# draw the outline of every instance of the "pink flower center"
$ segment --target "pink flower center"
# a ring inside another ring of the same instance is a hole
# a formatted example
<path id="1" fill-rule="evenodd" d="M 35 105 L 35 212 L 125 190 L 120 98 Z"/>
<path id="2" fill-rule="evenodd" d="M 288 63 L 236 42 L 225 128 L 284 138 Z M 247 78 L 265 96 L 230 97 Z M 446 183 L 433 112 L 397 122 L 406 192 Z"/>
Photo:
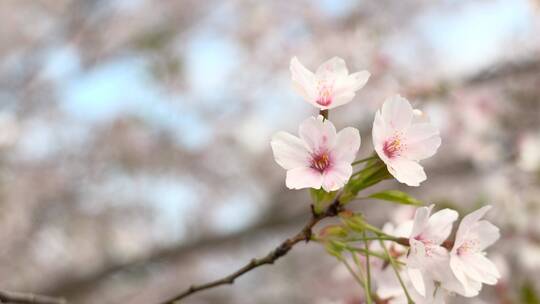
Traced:
<path id="1" fill-rule="evenodd" d="M 331 163 L 330 155 L 326 151 L 321 153 L 312 155 L 311 165 L 311 169 L 312 168 L 322 173 L 327 169 L 330 167 Z"/>
<path id="2" fill-rule="evenodd" d="M 316 101 L 318 105 L 326 106 L 330 105 L 332 102 L 332 89 L 330 86 L 326 85 L 321 85 L 319 88 L 319 97 L 317 101 Z"/>
<path id="3" fill-rule="evenodd" d="M 479 241 L 475 239 L 471 240 L 469 240 L 463 243 L 457 250 L 457 254 L 460 256 L 471 252 L 475 252 L 479 245 Z"/>
<path id="4" fill-rule="evenodd" d="M 403 146 L 401 141 L 399 137 L 398 138 L 397 136 L 385 141 L 383 145 L 383 151 L 386 156 L 391 159 L 392 158 L 399 156 L 401 151 L 403 150 Z"/>

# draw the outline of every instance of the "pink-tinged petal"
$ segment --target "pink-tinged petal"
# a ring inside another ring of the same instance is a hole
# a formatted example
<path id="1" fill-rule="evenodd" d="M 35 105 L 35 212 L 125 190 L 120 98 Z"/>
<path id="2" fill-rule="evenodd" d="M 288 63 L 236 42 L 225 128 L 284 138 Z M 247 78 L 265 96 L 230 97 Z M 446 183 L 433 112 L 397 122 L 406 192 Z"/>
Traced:
<path id="1" fill-rule="evenodd" d="M 492 207 L 488 205 L 481 208 L 465 216 L 462 220 L 458 228 L 456 235 L 456 239 L 454 247 L 459 246 L 464 242 L 467 236 L 471 230 L 478 222 Z"/>
<path id="2" fill-rule="evenodd" d="M 451 255 L 450 260 L 450 267 L 455 276 L 458 280 L 464 287 L 466 289 L 467 289 L 468 281 L 467 277 L 464 271 L 463 270 L 465 267 L 463 263 L 460 258 L 456 255 Z"/>
<path id="3" fill-rule="evenodd" d="M 478 222 L 473 229 L 479 241 L 478 248 L 479 251 L 482 251 L 497 241 L 500 237 L 500 233 L 499 228 L 494 225 L 486 220 L 483 220 Z"/>
<path id="4" fill-rule="evenodd" d="M 464 269 L 469 266 L 464 264 L 460 257 L 456 255 L 452 255 L 450 259 L 450 267 L 454 275 L 458 281 L 462 286 L 454 286 L 445 282 L 444 287 L 452 291 L 460 294 L 466 297 L 473 297 L 479 294 L 481 287 L 481 282 L 470 279 L 465 273 Z"/>
<path id="5" fill-rule="evenodd" d="M 318 96 L 317 81 L 315 75 L 304 66 L 300 62 L 296 57 L 292 57 L 290 64 L 290 70 L 292 75 L 292 79 L 294 87 L 299 94 L 307 101 L 311 103 L 317 107 L 321 107 L 316 103 Z"/>
<path id="6" fill-rule="evenodd" d="M 449 236 L 452 230 L 453 223 L 456 221 L 459 215 L 455 210 L 448 209 L 444 209 L 435 213 L 429 218 L 428 225 L 426 229 L 426 237 L 434 243 L 438 245 L 445 241 Z"/>
<path id="7" fill-rule="evenodd" d="M 398 95 L 396 95 L 385 100 L 385 101 L 382 107 L 382 117 L 385 123 L 392 129 L 396 131 L 405 131 L 411 124 L 413 116 L 413 109 L 408 100 Z"/>
<path id="8" fill-rule="evenodd" d="M 339 162 L 331 166 L 329 170 L 324 173 L 322 186 L 324 190 L 328 192 L 337 190 L 343 187 L 349 179 L 352 174 L 352 167 L 349 163 Z"/>
<path id="9" fill-rule="evenodd" d="M 371 75 L 369 72 L 364 70 L 364 71 L 357 72 L 349 75 L 348 78 L 350 82 L 349 86 L 348 88 L 354 91 L 361 90 L 359 89 L 363 88 L 369 79 Z"/>
<path id="10" fill-rule="evenodd" d="M 336 161 L 340 161 L 348 163 L 352 163 L 353 162 L 360 147 L 361 143 L 361 138 L 359 132 L 356 128 L 348 127 L 341 130 L 337 135 L 335 146 L 333 152 L 334 157 Z"/>
<path id="11" fill-rule="evenodd" d="M 417 208 L 415 214 L 414 218 L 412 231 L 411 236 L 411 238 L 414 238 L 422 234 L 422 232 L 426 229 L 431 211 L 434 207 L 434 205 L 433 204 L 428 207 L 423 207 Z"/>
<path id="12" fill-rule="evenodd" d="M 348 91 L 336 96 L 334 96 L 332 100 L 333 100 L 331 104 L 326 107 L 326 109 L 330 109 L 335 108 L 339 106 L 343 105 L 349 102 L 354 98 L 355 94 L 353 91 Z"/>
<path id="13" fill-rule="evenodd" d="M 417 162 L 410 160 L 400 158 L 387 163 L 389 172 L 400 182 L 405 184 L 409 186 L 418 186 L 427 178 L 422 166 L 417 163 Z"/>
<path id="14" fill-rule="evenodd" d="M 424 278 L 422 273 L 420 269 L 407 267 L 407 273 L 410 280 L 414 288 L 421 296 L 425 297 L 426 295 L 426 286 Z"/>
<path id="15" fill-rule="evenodd" d="M 337 76 L 348 76 L 348 71 L 345 62 L 342 58 L 337 57 L 333 57 L 322 64 L 319 67 L 316 72 L 316 76 L 320 79 L 323 78 L 333 78 Z"/>
<path id="16" fill-rule="evenodd" d="M 369 79 L 370 75 L 368 71 L 364 71 L 356 73 L 346 76 L 336 77 L 333 83 L 332 89 L 333 103 L 327 108 L 334 108 L 341 105 L 345 104 L 351 101 L 355 96 L 355 92 L 363 87 Z"/>
<path id="17" fill-rule="evenodd" d="M 387 138 L 387 131 L 386 126 L 383 119 L 380 111 L 377 111 L 374 119 L 372 131 L 372 138 L 374 149 L 381 159 L 386 160 L 387 158 L 383 151 L 383 147 L 384 143 Z"/>
<path id="18" fill-rule="evenodd" d="M 271 145 L 276 162 L 282 167 L 287 170 L 300 167 L 305 167 L 309 166 L 309 153 L 301 139 L 293 135 L 286 132 L 277 132 L 272 138 Z"/>
<path id="19" fill-rule="evenodd" d="M 488 259 L 481 253 L 477 253 L 475 254 L 470 254 L 462 256 L 461 258 L 465 265 L 464 271 L 471 279 L 482 282 L 489 285 L 495 285 L 500 277 L 499 272 L 493 262 Z"/>
<path id="20" fill-rule="evenodd" d="M 403 143 L 406 147 L 402 153 L 403 156 L 409 159 L 418 161 L 433 156 L 440 146 L 441 140 L 438 129 L 433 125 L 426 123 L 421 123 L 417 124 L 412 124 L 410 128 L 406 132 L 404 136 L 404 141 Z"/>
<path id="21" fill-rule="evenodd" d="M 336 138 L 336 130 L 333 124 L 328 120 L 323 120 L 321 115 L 317 118 L 311 117 L 302 122 L 299 128 L 299 134 L 301 138 L 306 144 L 307 149 L 312 153 L 317 153 L 324 150 L 329 150 L 333 148 L 335 144 Z"/>
<path id="22" fill-rule="evenodd" d="M 407 146 L 402 153 L 403 156 L 411 160 L 417 161 L 425 159 L 433 156 L 437 151 L 441 144 L 441 136 L 434 136 L 418 143 L 412 144 Z"/>
<path id="23" fill-rule="evenodd" d="M 318 189 L 321 187 L 323 179 L 321 173 L 311 168 L 296 168 L 287 171 L 286 180 L 286 186 L 290 189 L 294 189 L 313 188 Z"/>

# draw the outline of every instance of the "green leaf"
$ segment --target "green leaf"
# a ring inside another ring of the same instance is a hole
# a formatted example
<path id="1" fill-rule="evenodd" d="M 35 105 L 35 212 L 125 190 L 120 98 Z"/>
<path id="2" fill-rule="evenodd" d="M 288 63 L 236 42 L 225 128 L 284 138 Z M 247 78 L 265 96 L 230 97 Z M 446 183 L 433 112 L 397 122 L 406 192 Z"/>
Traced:
<path id="1" fill-rule="evenodd" d="M 418 200 L 404 192 L 396 190 L 386 190 L 388 191 L 384 191 L 373 194 L 368 196 L 368 198 L 372 198 L 389 201 L 395 203 L 407 205 L 421 206 L 425 205 L 419 200 Z"/>

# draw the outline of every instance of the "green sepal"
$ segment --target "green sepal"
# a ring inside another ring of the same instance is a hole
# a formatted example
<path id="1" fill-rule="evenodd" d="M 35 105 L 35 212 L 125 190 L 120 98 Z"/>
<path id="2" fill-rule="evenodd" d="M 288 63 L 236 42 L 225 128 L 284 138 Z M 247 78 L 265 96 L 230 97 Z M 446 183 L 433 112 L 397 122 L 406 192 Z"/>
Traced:
<path id="1" fill-rule="evenodd" d="M 365 222 L 362 215 L 360 214 L 355 214 L 349 211 L 345 212 L 340 212 L 339 216 L 342 221 L 346 226 L 348 228 L 356 232 L 361 233 L 365 231 Z"/>
<path id="2" fill-rule="evenodd" d="M 330 192 L 326 192 L 323 188 L 317 189 L 312 189 L 314 188 L 310 189 L 310 194 L 312 198 L 313 202 L 314 210 L 316 214 L 319 214 L 325 210 L 327 206 L 331 204 L 333 201 L 336 195 L 337 191 Z"/>
<path id="3" fill-rule="evenodd" d="M 325 243 L 325 248 L 328 253 L 338 258 L 339 260 L 342 256 L 342 254 L 341 254 L 345 249 L 347 247 L 344 243 L 337 241 L 333 240 L 329 240 L 329 241 Z"/>
<path id="4" fill-rule="evenodd" d="M 318 238 L 323 240 L 338 239 L 346 239 L 349 233 L 347 229 L 344 226 L 340 225 L 327 225 L 319 231 L 318 236 Z"/>
<path id="5" fill-rule="evenodd" d="M 359 192 L 384 180 L 392 177 L 388 171 L 385 164 L 379 159 L 375 159 L 368 162 L 367 163 L 364 169 L 355 174 L 349 181 L 345 187 L 340 199 L 341 204 L 345 204 L 356 198 Z"/>

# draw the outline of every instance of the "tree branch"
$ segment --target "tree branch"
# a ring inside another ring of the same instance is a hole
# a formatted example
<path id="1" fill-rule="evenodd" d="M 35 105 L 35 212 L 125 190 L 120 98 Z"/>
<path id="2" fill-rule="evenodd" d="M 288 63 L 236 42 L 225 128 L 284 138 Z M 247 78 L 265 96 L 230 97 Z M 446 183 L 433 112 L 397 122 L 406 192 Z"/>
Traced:
<path id="1" fill-rule="evenodd" d="M 253 259 L 247 264 L 233 273 L 220 279 L 200 285 L 193 285 L 179 294 L 167 300 L 160 303 L 161 304 L 172 304 L 193 294 L 204 290 L 209 289 L 223 285 L 233 284 L 236 279 L 242 275 L 254 269 L 267 264 L 272 264 L 277 260 L 285 255 L 297 244 L 303 241 L 308 242 L 311 238 L 312 232 L 312 228 L 324 218 L 335 216 L 344 209 L 340 204 L 339 195 L 338 195 L 331 205 L 328 206 L 324 213 L 317 214 L 315 213 L 312 205 L 312 217 L 304 227 L 294 236 L 284 241 L 277 247 L 265 256 L 258 259 Z"/>
<path id="2" fill-rule="evenodd" d="M 65 299 L 33 294 L 29 293 L 20 293 L 16 292 L 0 291 L 0 303 L 26 304 L 66 304 L 67 302 Z"/>

